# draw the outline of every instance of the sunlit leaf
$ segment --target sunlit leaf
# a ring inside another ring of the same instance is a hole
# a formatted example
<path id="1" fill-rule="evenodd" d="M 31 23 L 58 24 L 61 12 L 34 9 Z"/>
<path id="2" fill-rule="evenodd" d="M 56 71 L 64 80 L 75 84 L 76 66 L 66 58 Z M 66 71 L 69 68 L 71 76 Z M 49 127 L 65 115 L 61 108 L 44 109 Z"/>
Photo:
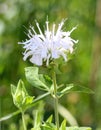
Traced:
<path id="1" fill-rule="evenodd" d="M 39 89 L 41 89 L 47 91 L 48 91 L 52 84 L 52 82 L 50 78 L 51 77 L 46 76 L 48 75 L 43 75 L 38 73 L 39 70 L 38 67 L 28 67 L 26 68 L 25 69 L 25 74 L 27 79 L 30 84 Z"/>
<path id="2" fill-rule="evenodd" d="M 63 120 L 62 124 L 61 122 L 60 130 L 66 130 L 66 120 Z"/>
<path id="3" fill-rule="evenodd" d="M 52 114 L 47 120 L 46 122 L 51 123 L 53 118 Z"/>
<path id="4" fill-rule="evenodd" d="M 52 123 L 44 122 L 46 123 L 42 124 L 41 129 L 42 130 L 57 130 L 55 125 Z"/>
<path id="5" fill-rule="evenodd" d="M 33 96 L 29 96 L 25 88 L 24 82 L 21 80 L 20 79 L 17 85 L 17 87 L 13 85 L 11 85 L 11 93 L 13 98 L 13 102 L 17 108 L 18 107 L 19 109 L 23 109 L 24 110 L 27 106 L 33 102 L 33 98 L 35 98 Z"/>
<path id="6" fill-rule="evenodd" d="M 58 90 L 58 96 L 61 97 L 66 94 L 72 92 L 78 92 L 87 93 L 91 94 L 94 93 L 92 90 L 86 87 L 81 86 L 79 85 L 71 84 L 67 84 L 67 85 L 62 87 L 61 90 Z"/>
<path id="7" fill-rule="evenodd" d="M 44 102 L 42 101 L 40 102 L 39 103 L 37 109 L 36 108 L 33 112 L 34 120 L 34 128 L 39 128 L 42 120 L 43 120 L 44 110 Z"/>
<path id="8" fill-rule="evenodd" d="M 72 127 L 66 127 L 66 130 L 93 130 L 89 127 L 79 127 L 76 126 Z"/>

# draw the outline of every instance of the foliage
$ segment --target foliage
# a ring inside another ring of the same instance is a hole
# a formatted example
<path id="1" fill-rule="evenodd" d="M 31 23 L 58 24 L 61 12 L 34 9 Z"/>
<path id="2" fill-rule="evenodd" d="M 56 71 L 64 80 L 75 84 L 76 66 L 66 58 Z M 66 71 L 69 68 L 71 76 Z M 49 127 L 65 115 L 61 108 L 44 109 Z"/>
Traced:
<path id="1" fill-rule="evenodd" d="M 76 0 L 47 0 L 49 1 L 43 0 L 14 0 L 1 0 L 0 3 L 0 117 L 12 112 L 12 111 L 16 110 L 12 103 L 10 91 L 10 84 L 17 84 L 17 82 L 21 77 L 25 82 L 26 87 L 31 95 L 40 95 L 40 91 L 36 89 L 33 90 L 33 87 L 27 87 L 30 85 L 25 80 L 24 74 L 24 70 L 23 68 L 29 65 L 29 62 L 26 63 L 22 61 L 22 50 L 16 43 L 20 41 L 27 36 L 23 33 L 28 31 L 24 28 L 28 28 L 29 24 L 36 24 L 33 22 L 36 18 L 40 24 L 41 23 L 43 29 L 44 29 L 43 24 L 46 20 L 47 14 L 51 24 L 54 21 L 59 22 L 63 18 L 68 18 L 67 23 L 66 21 L 67 26 L 66 27 L 70 28 L 78 24 L 78 28 L 73 35 L 75 37 L 79 39 L 78 48 L 74 51 L 76 51 L 74 59 L 69 61 L 68 64 L 59 65 L 59 70 L 63 73 L 62 75 L 58 74 L 57 79 L 58 84 L 62 84 L 64 81 L 66 85 L 71 83 L 82 84 L 85 86 L 92 87 L 90 84 L 90 77 L 93 76 L 91 70 L 92 65 L 95 60 L 96 59 L 92 59 L 92 49 L 94 44 L 93 40 L 95 36 L 94 34 L 98 30 L 95 24 L 96 4 L 97 0 L 84 0 L 83 2 L 80 0 L 74 1 Z M 94 88 L 95 94 L 91 96 L 83 94 L 74 94 L 74 93 L 66 95 L 60 100 L 63 105 L 71 111 L 71 112 L 76 118 L 80 125 L 89 125 L 93 128 L 97 127 L 101 128 L 101 122 L 100 118 L 101 116 L 101 112 L 100 108 L 101 104 L 100 100 L 101 96 L 100 92 L 101 90 L 100 83 L 101 85 L 101 72 L 100 74 L 101 69 L 99 67 L 99 71 L 95 74 L 97 78 L 96 79 L 96 84 Z M 13 121 L 17 123 L 17 119 L 12 119 L 8 121 L 0 123 L 1 130 L 7 129 L 9 124 Z M 44 73 L 48 73 L 45 68 L 40 70 Z M 95 40 L 95 48 L 97 42 Z M 92 102 L 91 97 L 93 97 L 93 101 Z"/>
<path id="2" fill-rule="evenodd" d="M 23 110 L 24 111 L 28 105 L 32 103 L 33 101 L 33 97 L 28 95 L 28 94 L 25 88 L 23 81 L 20 80 L 18 83 L 17 87 L 13 85 L 11 85 L 11 91 L 13 99 L 13 102 L 17 108 L 18 107 L 21 111 Z"/>

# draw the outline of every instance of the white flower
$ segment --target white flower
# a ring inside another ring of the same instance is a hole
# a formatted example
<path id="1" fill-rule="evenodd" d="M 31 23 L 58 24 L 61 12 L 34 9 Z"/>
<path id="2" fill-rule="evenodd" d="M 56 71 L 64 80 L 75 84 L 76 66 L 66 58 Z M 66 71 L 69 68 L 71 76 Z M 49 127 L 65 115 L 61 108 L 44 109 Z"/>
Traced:
<path id="1" fill-rule="evenodd" d="M 68 59 L 67 56 L 68 52 L 72 53 L 73 51 L 74 42 L 75 43 L 79 42 L 75 40 L 70 37 L 71 32 L 75 29 L 77 28 L 75 27 L 70 31 L 65 32 L 62 30 L 63 24 L 64 26 L 64 21 L 63 21 L 58 25 L 58 29 L 56 31 L 56 26 L 54 23 L 51 30 L 50 31 L 48 23 L 50 22 L 46 21 L 46 29 L 43 34 L 40 28 L 38 22 L 36 22 L 36 25 L 38 29 L 39 33 L 38 35 L 34 29 L 31 25 L 28 34 L 29 40 L 24 41 L 26 42 L 21 42 L 18 44 L 23 44 L 24 46 L 25 52 L 22 54 L 24 55 L 23 59 L 26 60 L 29 56 L 29 58 L 32 63 L 37 65 L 40 66 L 44 63 L 42 62 L 46 62 L 47 67 L 48 66 L 50 61 L 54 60 L 55 59 L 60 58 L 62 56 L 65 61 L 69 60 Z"/>

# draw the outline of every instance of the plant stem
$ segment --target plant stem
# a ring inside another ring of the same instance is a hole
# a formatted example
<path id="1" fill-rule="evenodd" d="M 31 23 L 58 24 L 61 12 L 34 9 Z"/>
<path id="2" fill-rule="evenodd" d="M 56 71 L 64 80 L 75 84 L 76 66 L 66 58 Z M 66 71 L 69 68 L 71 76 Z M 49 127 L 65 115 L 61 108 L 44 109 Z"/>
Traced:
<path id="1" fill-rule="evenodd" d="M 55 116 L 55 121 L 57 128 L 57 130 L 59 130 L 59 121 L 58 108 L 58 102 L 57 89 L 56 79 L 56 75 L 54 71 L 53 70 L 52 79 L 53 77 L 54 90 L 54 102 Z"/>
<path id="2" fill-rule="evenodd" d="M 23 128 L 25 130 L 27 130 L 25 121 L 24 112 L 23 110 L 22 112 L 22 116 Z"/>
<path id="3" fill-rule="evenodd" d="M 34 106 L 35 104 L 36 103 L 49 95 L 50 95 L 50 92 L 48 92 L 40 96 L 35 99 L 34 100 L 32 104 L 31 105 L 30 104 L 28 108 L 26 108 L 26 110 Z M 21 114 L 21 110 L 18 110 L 14 112 L 9 114 L 6 116 L 0 118 L 0 122 L 4 121 L 5 120 L 9 119 L 19 114 L 20 112 Z"/>

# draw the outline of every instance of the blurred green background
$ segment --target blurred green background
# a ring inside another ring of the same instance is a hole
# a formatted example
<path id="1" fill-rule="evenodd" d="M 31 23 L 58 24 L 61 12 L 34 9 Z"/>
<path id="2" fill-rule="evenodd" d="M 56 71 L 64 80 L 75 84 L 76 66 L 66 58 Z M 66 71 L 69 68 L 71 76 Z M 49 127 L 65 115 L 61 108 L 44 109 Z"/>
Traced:
<path id="1" fill-rule="evenodd" d="M 67 83 L 71 83 L 71 82 L 83 85 L 92 89 L 96 93 L 92 95 L 72 93 L 65 96 L 60 100 L 61 104 L 65 106 L 72 114 L 77 120 L 80 126 L 91 126 L 95 130 L 100 130 L 101 128 L 101 69 L 101 42 L 100 44 L 101 38 L 101 0 L 42 0 L 0 0 L 0 117 L 1 117 L 16 110 L 12 102 L 12 99 L 10 91 L 10 84 L 12 83 L 16 85 L 20 78 L 24 80 L 28 90 L 30 94 L 40 95 L 40 93 L 27 83 L 24 73 L 24 67 L 31 66 L 32 64 L 28 62 L 24 62 L 22 58 L 23 56 L 22 54 L 23 50 L 21 45 L 16 44 L 20 41 L 24 41 L 27 37 L 24 32 L 27 32 L 25 28 L 29 28 L 30 24 L 35 26 L 35 19 L 39 22 L 42 29 L 44 29 L 44 25 L 47 18 L 49 19 L 50 25 L 54 22 L 58 24 L 62 19 L 68 18 L 63 28 L 66 30 L 70 30 L 74 26 L 78 25 L 78 28 L 72 33 L 72 37 L 79 40 L 73 59 L 69 61 L 69 62 L 59 67 L 63 73 L 62 76 L 58 74 L 57 77 L 58 84 L 63 82 Z M 8 126 L 10 122 L 17 121 L 14 117 L 11 119 L 4 122 L 0 123 L 1 130 L 5 130 L 5 126 Z"/>

